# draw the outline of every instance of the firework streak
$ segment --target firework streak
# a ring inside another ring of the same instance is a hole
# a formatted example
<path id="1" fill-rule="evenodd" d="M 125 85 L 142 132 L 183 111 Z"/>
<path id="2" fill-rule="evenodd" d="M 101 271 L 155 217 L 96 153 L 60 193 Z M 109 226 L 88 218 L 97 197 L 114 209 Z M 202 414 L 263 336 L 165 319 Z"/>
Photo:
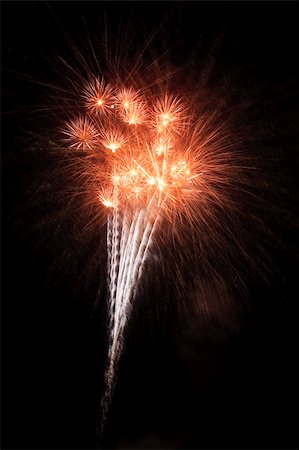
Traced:
<path id="1" fill-rule="evenodd" d="M 92 167 L 92 171 L 87 170 L 86 174 L 93 179 L 99 204 L 107 208 L 107 233 L 109 312 L 109 350 L 107 367 L 105 377 L 106 387 L 102 400 L 102 427 L 105 421 L 115 382 L 117 368 L 124 341 L 124 331 L 143 273 L 151 248 L 154 244 L 162 221 L 174 224 L 177 215 L 180 223 L 183 213 L 192 225 L 196 201 L 225 204 L 224 189 L 218 190 L 217 186 L 224 186 L 230 182 L 229 153 L 219 136 L 219 128 L 214 126 L 211 132 L 206 121 L 200 122 L 184 104 L 180 98 L 170 95 L 167 91 L 152 95 L 126 87 L 113 87 L 96 78 L 86 86 L 83 92 L 85 110 L 83 115 L 68 122 L 63 130 L 68 147 L 74 150 L 85 150 L 95 162 Z"/>

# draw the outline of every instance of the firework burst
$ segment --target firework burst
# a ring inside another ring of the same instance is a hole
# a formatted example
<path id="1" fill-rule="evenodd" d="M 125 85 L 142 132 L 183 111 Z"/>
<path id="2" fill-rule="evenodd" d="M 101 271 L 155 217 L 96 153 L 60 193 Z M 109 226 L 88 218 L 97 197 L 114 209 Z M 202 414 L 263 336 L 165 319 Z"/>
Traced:
<path id="1" fill-rule="evenodd" d="M 77 160 L 74 178 L 82 181 L 83 190 L 98 211 L 91 220 L 106 223 L 107 270 L 109 329 L 109 347 L 105 378 L 105 387 L 101 404 L 101 423 L 97 432 L 102 435 L 116 380 L 118 366 L 124 345 L 124 332 L 140 287 L 147 273 L 146 267 L 153 253 L 159 249 L 172 246 L 170 238 L 180 246 L 174 250 L 178 258 L 183 258 L 183 247 L 192 248 L 194 260 L 200 258 L 202 266 L 202 280 L 210 270 L 216 279 L 222 279 L 215 267 L 215 250 L 219 247 L 218 260 L 237 267 L 239 256 L 235 256 L 237 247 L 248 265 L 251 257 L 240 237 L 240 198 L 251 198 L 250 187 L 250 175 L 254 169 L 252 162 L 243 153 L 239 134 L 234 134 L 227 119 L 216 110 L 207 112 L 198 107 L 197 98 L 191 103 L 189 92 L 173 93 L 159 82 L 159 94 L 155 88 L 140 84 L 137 90 L 119 81 L 106 84 L 104 80 L 93 80 L 89 86 L 85 85 L 79 117 L 74 117 L 67 123 L 63 132 L 67 137 L 69 151 L 83 151 L 83 157 Z M 179 267 L 175 273 L 178 281 L 182 277 Z M 101 104 L 97 105 L 97 98 L 101 98 Z"/>
<path id="2" fill-rule="evenodd" d="M 66 136 L 65 140 L 70 147 L 78 150 L 91 149 L 97 146 L 99 135 L 99 133 L 95 126 L 93 125 L 87 117 L 78 117 L 78 118 L 68 123 L 63 132 Z"/>
<path id="3" fill-rule="evenodd" d="M 82 97 L 86 107 L 91 114 L 106 114 L 110 112 L 114 105 L 113 90 L 109 84 L 105 84 L 103 80 L 101 80 L 94 78 L 91 82 L 87 83 L 82 93 Z"/>
<path id="4" fill-rule="evenodd" d="M 289 435 L 290 417 L 281 418 L 278 410 L 285 411 L 287 394 L 280 408 L 272 394 L 285 370 L 264 372 L 272 351 L 274 368 L 285 351 L 284 304 L 276 305 L 280 281 L 293 268 L 281 256 L 291 243 L 290 229 L 294 226 L 295 160 L 295 98 L 292 94 L 291 65 L 285 54 L 294 47 L 288 33 L 275 33 L 283 15 L 267 22 L 268 13 L 251 13 L 251 23 L 260 24 L 253 36 L 241 14 L 237 22 L 226 8 L 215 18 L 215 8 L 201 8 L 199 21 L 197 9 L 178 4 L 167 7 L 166 17 L 160 7 L 117 8 L 98 4 L 84 6 L 84 30 L 79 24 L 78 8 L 71 15 L 68 8 L 45 4 L 44 12 L 32 4 L 17 14 L 14 6 L 5 28 L 8 34 L 4 91 L 10 101 L 4 129 L 8 138 L 3 143 L 8 210 L 12 210 L 16 242 L 4 242 L 12 261 L 9 288 L 12 334 L 22 338 L 13 359 L 19 367 L 25 353 L 29 390 L 22 381 L 14 383 L 16 410 L 24 393 L 26 414 L 21 424 L 26 432 L 18 435 L 30 446 L 31 416 L 27 407 L 38 399 L 37 420 L 42 417 L 37 440 L 39 447 L 46 438 L 54 444 L 85 445 L 97 411 L 98 447 L 141 445 L 153 433 L 161 447 L 218 445 L 213 433 L 214 427 L 227 430 L 224 439 L 240 447 L 243 437 L 260 431 L 260 415 L 251 420 L 247 401 L 269 408 L 268 425 L 285 421 Z M 258 329 L 264 328 L 265 342 L 258 331 L 254 346 L 244 346 L 244 335 L 251 341 L 251 314 L 262 310 Z M 256 372 L 252 364 L 252 348 L 261 349 Z M 264 382 L 267 372 L 273 384 L 264 396 Z M 56 395 L 40 396 L 39 384 Z M 236 358 L 221 349 L 239 348 Z M 221 20 L 227 32 L 214 35 Z M 99 25 L 98 16 L 108 9 L 104 24 Z M 274 443 L 282 437 L 281 425 L 272 439 Z M 241 427 L 229 427 L 242 416 Z M 264 430 L 265 443 L 270 439 L 266 423 Z M 101 397 L 93 409 L 96 391 Z M 49 11 L 55 16 L 55 24 L 49 20 Z M 219 412 L 211 418 L 211 406 Z M 51 423 L 51 434 L 43 426 Z M 107 22 L 116 35 L 106 30 Z M 190 425 L 187 411 L 193 411 Z M 127 13 L 134 16 L 126 24 Z M 14 246 L 24 236 L 24 244 Z M 282 281 L 283 296 L 288 294 Z M 273 310 L 278 317 L 273 324 Z"/>
<path id="5" fill-rule="evenodd" d="M 118 90 L 107 87 L 103 81 L 94 81 L 84 91 L 84 99 L 91 95 L 85 105 L 85 116 L 71 121 L 63 133 L 67 135 L 70 149 L 87 150 L 104 156 L 101 162 L 97 159 L 89 176 L 101 171 L 102 177 L 98 199 L 107 209 L 107 237 L 110 341 L 106 381 L 107 385 L 102 404 L 104 422 L 112 392 L 118 360 L 123 346 L 123 335 L 126 324 L 142 275 L 145 264 L 159 228 L 164 220 L 173 223 L 175 214 L 191 216 L 194 205 L 201 199 L 203 190 L 213 190 L 206 181 L 201 180 L 205 172 L 210 170 L 199 151 L 197 141 L 200 134 L 195 118 L 187 122 L 187 108 L 183 104 L 183 99 L 166 94 L 156 100 L 154 96 L 143 95 L 141 89 L 137 93 L 131 88 L 122 87 Z M 102 116 L 99 120 L 97 107 L 100 107 Z"/>
<path id="6" fill-rule="evenodd" d="M 245 290 L 244 281 L 248 276 L 264 275 L 268 262 L 264 242 L 269 236 L 264 210 L 264 200 L 274 185 L 275 172 L 265 188 L 263 167 L 266 159 L 262 162 L 253 146 L 254 140 L 246 128 L 246 103 L 232 101 L 229 78 L 218 78 L 217 89 L 209 85 L 210 57 L 196 84 L 192 78 L 188 81 L 167 68 L 163 71 L 157 59 L 146 68 L 119 71 L 108 57 L 107 76 L 96 76 L 86 62 L 84 75 L 78 71 L 80 79 L 74 80 L 74 73 L 62 73 L 67 86 L 61 99 L 54 128 L 60 131 L 49 139 L 45 137 L 49 155 L 55 152 L 56 168 L 51 167 L 49 181 L 43 181 L 36 189 L 51 212 L 55 205 L 60 209 L 59 216 L 56 209 L 36 226 L 43 229 L 51 223 L 55 224 L 53 239 L 61 236 L 81 254 L 82 258 L 72 258 L 72 264 L 77 264 L 82 283 L 91 283 L 100 278 L 102 266 L 107 273 L 109 328 L 109 346 L 105 380 L 106 384 L 102 398 L 100 434 L 103 430 L 117 375 L 117 371 L 125 340 L 125 330 L 137 296 L 143 284 L 154 273 L 153 266 L 157 265 L 170 284 L 174 284 L 181 297 L 194 287 L 204 294 L 206 287 L 213 284 L 219 292 L 228 292 L 230 286 Z M 81 244 L 87 235 L 90 239 L 89 243 Z M 73 254 L 66 249 L 64 257 Z M 84 272 L 79 262 L 84 260 Z M 102 250 L 104 238 L 106 253 Z M 159 277 L 154 281 L 159 286 Z"/>

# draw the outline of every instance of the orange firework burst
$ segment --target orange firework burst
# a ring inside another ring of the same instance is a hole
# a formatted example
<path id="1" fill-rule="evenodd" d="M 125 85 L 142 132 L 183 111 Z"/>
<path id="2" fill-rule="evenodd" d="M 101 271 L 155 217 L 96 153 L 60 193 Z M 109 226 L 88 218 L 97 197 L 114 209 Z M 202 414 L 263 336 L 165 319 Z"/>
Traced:
<path id="1" fill-rule="evenodd" d="M 131 109 L 131 108 L 135 106 L 133 105 L 140 102 L 140 92 L 136 91 L 135 91 L 131 88 L 120 88 L 116 95 L 118 101 L 118 105 L 120 109 L 127 111 Z"/>
<path id="2" fill-rule="evenodd" d="M 96 147 L 98 143 L 99 136 L 99 132 L 94 124 L 86 117 L 80 117 L 76 119 L 69 122 L 63 132 L 66 136 L 65 140 L 71 148 L 79 149 L 91 149 Z"/>
<path id="3" fill-rule="evenodd" d="M 234 277 L 230 284 L 242 284 L 242 277 L 248 267 L 253 267 L 252 248 L 259 255 L 263 255 L 263 247 L 254 246 L 250 241 L 251 231 L 246 230 L 247 207 L 253 205 L 254 180 L 252 160 L 244 155 L 244 147 L 231 119 L 221 108 L 222 102 L 202 96 L 194 95 L 192 102 L 183 95 L 172 94 L 170 86 L 164 87 L 163 78 L 154 73 L 157 81 L 134 79 L 134 88 L 120 83 L 117 75 L 117 82 L 92 81 L 83 91 L 85 114 L 69 123 L 64 131 L 75 162 L 70 164 L 76 184 L 80 180 L 80 193 L 85 195 L 83 203 L 90 218 L 89 224 L 98 224 L 101 217 L 106 224 L 107 278 L 109 301 L 109 350 L 105 378 L 106 386 L 102 399 L 102 417 L 101 430 L 104 425 L 113 389 L 118 363 L 124 342 L 124 332 L 129 315 L 150 258 L 153 253 L 168 270 L 169 275 L 182 289 L 197 279 L 199 269 L 202 280 L 213 279 L 217 286 L 226 281 L 221 271 L 226 265 L 233 269 Z M 261 222 L 255 219 L 255 210 L 252 222 L 258 231 Z M 189 276 L 184 281 L 184 268 L 188 265 Z M 78 159 L 75 150 L 80 150 Z"/>
<path id="4" fill-rule="evenodd" d="M 104 146 L 107 149 L 114 153 L 118 150 L 122 149 L 124 146 L 127 140 L 127 138 L 120 130 L 116 129 L 106 130 L 108 129 L 103 129 L 101 133 L 101 142 Z"/>
<path id="5" fill-rule="evenodd" d="M 86 117 L 71 121 L 64 132 L 67 136 L 70 147 L 78 149 L 92 149 L 105 154 L 105 166 L 100 168 L 96 164 L 95 171 L 100 169 L 102 174 L 102 191 L 99 197 L 103 205 L 109 208 L 118 208 L 146 207 L 154 196 L 159 205 L 168 214 L 174 205 L 183 207 L 198 194 L 197 180 L 200 175 L 196 159 L 192 153 L 192 144 L 182 139 L 183 135 L 192 135 L 188 129 L 186 118 L 187 109 L 180 98 L 166 95 L 154 101 L 131 88 L 114 89 L 103 82 L 93 81 L 84 91 L 84 97 L 87 101 L 87 110 Z M 97 120 L 98 106 L 103 114 L 101 120 Z M 97 105 L 97 98 L 103 99 L 101 105 Z M 117 192 L 117 198 L 110 196 L 113 191 Z"/>
<path id="6" fill-rule="evenodd" d="M 171 134 L 180 134 L 184 129 L 186 117 L 185 118 L 186 109 L 183 105 L 181 99 L 165 94 L 154 106 L 152 115 L 153 119 L 153 124 L 155 131 L 159 134 L 164 134 L 167 136 Z"/>
<path id="7" fill-rule="evenodd" d="M 113 110 L 115 100 L 112 87 L 108 84 L 105 84 L 105 81 L 94 78 L 91 82 L 86 85 L 83 91 L 82 95 L 85 105 L 87 109 L 90 113 L 95 114 L 106 113 Z"/>
<path id="8" fill-rule="evenodd" d="M 89 76 L 96 64 L 79 73 L 79 79 L 67 78 L 68 89 L 61 105 L 62 120 L 68 120 L 62 131 L 63 151 L 58 146 L 59 153 L 49 152 L 48 159 L 55 158 L 55 164 L 45 165 L 51 167 L 49 182 L 43 183 L 41 192 L 51 193 L 42 197 L 42 203 L 49 205 L 50 217 L 48 221 L 41 220 L 41 226 L 55 225 L 53 236 L 61 236 L 64 252 L 62 258 L 68 258 L 80 283 L 90 289 L 96 285 L 94 281 L 107 276 L 107 289 L 97 289 L 96 306 L 102 293 L 108 294 L 109 348 L 101 408 L 101 416 L 98 433 L 103 429 L 112 395 L 121 353 L 124 346 L 126 324 L 136 299 L 155 292 L 168 302 L 172 301 L 172 292 L 181 303 L 178 308 L 184 310 L 190 307 L 190 300 L 196 302 L 199 296 L 192 294 L 197 290 L 204 302 L 209 301 L 210 289 L 215 291 L 220 300 L 225 296 L 230 300 L 231 292 L 236 292 L 240 298 L 246 291 L 245 280 L 267 274 L 267 250 L 268 228 L 264 224 L 263 195 L 274 183 L 265 188 L 261 161 L 251 139 L 246 140 L 247 130 L 257 128 L 241 122 L 247 119 L 248 98 L 242 98 L 243 90 L 234 92 L 227 80 L 220 78 L 219 87 L 210 86 L 207 74 L 190 74 L 190 80 L 182 79 L 183 75 L 173 79 L 173 67 L 161 66 L 159 60 L 140 66 L 138 56 L 136 64 L 126 64 L 126 58 L 116 62 L 106 59 L 106 80 Z M 53 207 L 57 205 L 61 212 L 58 217 Z M 58 142 L 56 134 L 50 142 Z M 191 307 L 197 312 L 197 304 Z"/>

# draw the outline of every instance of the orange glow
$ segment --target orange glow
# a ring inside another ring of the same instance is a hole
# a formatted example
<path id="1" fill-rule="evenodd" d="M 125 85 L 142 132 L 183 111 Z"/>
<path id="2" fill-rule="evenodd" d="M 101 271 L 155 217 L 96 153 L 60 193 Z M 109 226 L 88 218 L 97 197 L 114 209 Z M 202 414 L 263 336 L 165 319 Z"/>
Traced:
<path id="1" fill-rule="evenodd" d="M 108 208 L 115 208 L 116 206 L 114 202 L 112 202 L 114 201 L 109 199 L 105 199 L 103 200 L 102 201 L 103 205 L 107 207 Z"/>
<path id="2" fill-rule="evenodd" d="M 129 88 L 122 88 L 118 91 L 105 83 L 95 80 L 83 92 L 87 108 L 86 117 L 71 121 L 64 130 L 70 147 L 93 150 L 97 158 L 91 163 L 94 171 L 94 186 L 103 190 L 99 198 L 101 203 L 108 208 L 145 208 L 155 196 L 156 205 L 163 209 L 164 214 L 170 218 L 174 211 L 187 211 L 194 200 L 199 197 L 202 190 L 202 165 L 196 156 L 197 136 L 195 128 L 188 127 L 187 110 L 180 98 L 166 94 L 155 100 Z M 95 104 L 109 113 L 99 118 Z"/>
<path id="3" fill-rule="evenodd" d="M 79 117 L 79 118 L 68 123 L 63 131 L 66 136 L 65 140 L 71 148 L 74 148 L 78 150 L 83 149 L 91 149 L 95 147 L 98 143 L 99 133 L 97 129 L 88 118 L 84 117 Z"/>
<path id="4" fill-rule="evenodd" d="M 186 109 L 179 98 L 175 97 L 166 94 L 163 98 L 159 99 L 154 107 L 153 116 L 153 124 L 154 128 L 158 134 L 165 133 L 167 134 L 180 133 L 184 127 L 185 123 L 185 113 Z"/>
<path id="5" fill-rule="evenodd" d="M 122 133 L 117 130 L 111 130 L 113 131 L 105 130 L 101 132 L 102 137 L 101 141 L 105 148 L 112 151 L 112 153 L 114 153 L 118 150 L 122 148 L 126 142 L 126 138 Z"/>
<path id="6" fill-rule="evenodd" d="M 85 102 L 85 105 L 87 109 L 91 114 L 108 113 L 112 107 L 115 99 L 114 92 L 112 88 L 109 84 L 105 84 L 103 80 L 94 79 L 94 80 L 86 85 L 83 91 L 82 96 Z"/>
<path id="7" fill-rule="evenodd" d="M 105 207 L 110 208 L 115 208 L 117 207 L 117 203 L 114 199 L 113 201 L 112 195 L 110 195 L 103 191 L 103 192 L 99 194 L 99 199 L 100 201 Z"/>
<path id="8" fill-rule="evenodd" d="M 124 122 L 130 125 L 139 125 L 145 122 L 147 118 L 147 108 L 145 103 L 143 102 L 134 102 L 130 104 L 128 108 L 124 108 L 121 112 L 121 116 Z"/>
<path id="9" fill-rule="evenodd" d="M 169 137 L 165 136 L 161 136 L 153 142 L 153 149 L 159 157 L 160 156 L 167 154 L 165 153 L 169 153 L 169 152 L 173 146 L 173 143 Z"/>
<path id="10" fill-rule="evenodd" d="M 131 107 L 132 108 L 141 100 L 138 92 L 133 90 L 132 88 L 121 88 L 116 95 L 118 100 L 120 109 L 123 109 L 128 111 Z"/>

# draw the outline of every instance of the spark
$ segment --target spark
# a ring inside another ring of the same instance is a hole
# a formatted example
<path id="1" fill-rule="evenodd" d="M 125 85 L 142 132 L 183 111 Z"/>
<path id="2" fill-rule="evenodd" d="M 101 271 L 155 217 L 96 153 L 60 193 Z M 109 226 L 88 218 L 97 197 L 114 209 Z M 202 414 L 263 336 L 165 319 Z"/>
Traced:
<path id="1" fill-rule="evenodd" d="M 117 92 L 116 97 L 118 101 L 119 108 L 124 110 L 127 111 L 131 108 L 133 108 L 136 103 L 137 103 L 141 100 L 140 97 L 140 93 L 137 91 L 135 91 L 131 88 L 122 88 Z"/>
<path id="2" fill-rule="evenodd" d="M 74 148 L 78 150 L 83 149 L 91 149 L 95 147 L 98 143 L 99 133 L 96 127 L 91 122 L 87 117 L 80 117 L 70 121 L 63 130 L 64 135 L 66 135 L 65 141 L 66 141 L 70 148 Z"/>
<path id="3" fill-rule="evenodd" d="M 165 155 L 166 153 L 170 153 L 169 152 L 173 146 L 173 142 L 171 140 L 168 136 L 158 136 L 160 137 L 156 139 L 153 144 L 153 149 L 157 154 L 159 156 Z"/>
<path id="4" fill-rule="evenodd" d="M 93 114 L 109 113 L 114 107 L 115 98 L 113 88 L 102 80 L 101 81 L 95 77 L 91 82 L 87 83 L 83 90 L 82 97 L 85 103 L 85 106 L 90 113 Z"/>
<path id="5" fill-rule="evenodd" d="M 154 107 L 152 115 L 153 117 L 153 126 L 158 134 L 168 133 L 166 134 L 176 133 L 180 133 L 184 127 L 186 118 L 185 114 L 186 110 L 180 98 L 166 94 L 161 98 L 160 98 Z"/>
<path id="6" fill-rule="evenodd" d="M 121 115 L 124 122 L 130 125 L 139 125 L 145 122 L 147 117 L 147 112 L 146 105 L 145 103 L 140 101 L 141 102 L 134 101 L 133 103 L 129 104 L 129 106 L 121 111 Z"/>
<path id="7" fill-rule="evenodd" d="M 125 144 L 127 140 L 127 139 L 124 134 L 117 130 L 102 130 L 101 135 L 101 141 L 105 148 L 109 149 L 113 153 L 122 148 Z"/>
<path id="8" fill-rule="evenodd" d="M 102 198 L 100 199 L 102 203 L 102 204 L 108 208 L 116 208 L 117 206 L 117 205 L 112 199 L 108 198 Z"/>

